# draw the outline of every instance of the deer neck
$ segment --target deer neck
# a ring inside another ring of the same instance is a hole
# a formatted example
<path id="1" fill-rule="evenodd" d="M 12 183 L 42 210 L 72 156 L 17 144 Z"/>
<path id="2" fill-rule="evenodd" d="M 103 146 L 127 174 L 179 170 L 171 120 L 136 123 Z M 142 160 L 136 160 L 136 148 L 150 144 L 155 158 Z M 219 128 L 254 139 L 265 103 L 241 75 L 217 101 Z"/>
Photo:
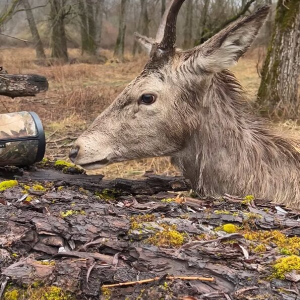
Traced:
<path id="1" fill-rule="evenodd" d="M 299 203 L 300 199 L 299 181 L 300 177 L 300 156 L 290 141 L 272 134 L 260 120 L 254 117 L 248 111 L 241 87 L 233 75 L 227 71 L 215 75 L 206 94 L 200 103 L 198 127 L 193 130 L 183 150 L 173 157 L 172 161 L 180 168 L 184 176 L 190 180 L 193 188 L 201 194 L 208 196 L 220 196 L 226 193 L 241 196 L 253 194 L 257 197 L 266 197 L 273 200 L 287 203 L 289 196 Z M 290 190 L 290 195 L 283 195 L 288 189 Z"/>

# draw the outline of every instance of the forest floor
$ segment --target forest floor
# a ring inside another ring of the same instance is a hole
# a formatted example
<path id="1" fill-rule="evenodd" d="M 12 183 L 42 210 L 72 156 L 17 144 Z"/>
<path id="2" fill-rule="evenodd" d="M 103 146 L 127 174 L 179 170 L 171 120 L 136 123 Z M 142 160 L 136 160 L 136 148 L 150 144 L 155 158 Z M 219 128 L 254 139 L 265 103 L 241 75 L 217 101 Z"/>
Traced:
<path id="1" fill-rule="evenodd" d="M 193 198 L 190 194 L 188 184 L 180 177 L 164 177 L 151 175 L 143 180 L 122 179 L 107 181 L 98 176 L 68 175 L 48 167 L 49 163 L 40 165 L 42 169 L 27 171 L 15 181 L 1 182 L 0 187 L 0 270 L 0 296 L 4 300 L 81 300 L 85 299 L 116 300 L 179 300 L 215 299 L 220 300 L 251 300 L 255 299 L 284 300 L 300 299 L 300 256 L 300 232 L 299 213 L 249 195 L 243 199 L 227 195 L 219 199 L 205 199 Z"/>
<path id="2" fill-rule="evenodd" d="M 249 195 L 242 199 L 226 195 L 219 199 L 200 199 L 191 193 L 189 185 L 178 173 L 166 158 L 141 160 L 109 166 L 98 172 L 104 175 L 65 174 L 81 172 L 72 166 L 65 165 L 61 171 L 51 160 L 66 158 L 69 149 L 73 141 L 118 94 L 128 82 L 136 76 L 146 61 L 144 57 L 129 58 L 127 63 L 118 63 L 110 58 L 105 65 L 78 63 L 69 65 L 45 67 L 34 65 L 34 52 L 29 49 L 15 49 L 13 53 L 7 50 L 0 50 L 0 60 L 9 73 L 36 73 L 47 77 L 50 84 L 48 92 L 35 98 L 15 99 L 0 98 L 2 104 L 1 113 L 25 110 L 33 110 L 38 113 L 45 127 L 48 144 L 46 156 L 50 159 L 29 170 L 0 170 L 0 299 L 9 300 L 81 300 L 85 299 L 118 300 L 177 300 L 195 300 L 202 299 L 233 300 L 276 299 L 293 300 L 300 299 L 300 257 L 300 214 L 266 200 Z M 254 99 L 259 83 L 259 78 L 256 71 L 257 55 L 249 55 L 241 60 L 233 70 L 249 94 L 249 101 Z M 292 129 L 296 134 L 299 128 L 292 123 L 279 124 L 282 131 Z M 106 180 L 114 177 L 135 179 Z M 149 172 L 143 177 L 147 170 L 165 176 L 157 176 Z M 74 50 L 70 52 L 74 57 L 79 54 Z M 15 172 L 17 181 L 10 179 Z"/>

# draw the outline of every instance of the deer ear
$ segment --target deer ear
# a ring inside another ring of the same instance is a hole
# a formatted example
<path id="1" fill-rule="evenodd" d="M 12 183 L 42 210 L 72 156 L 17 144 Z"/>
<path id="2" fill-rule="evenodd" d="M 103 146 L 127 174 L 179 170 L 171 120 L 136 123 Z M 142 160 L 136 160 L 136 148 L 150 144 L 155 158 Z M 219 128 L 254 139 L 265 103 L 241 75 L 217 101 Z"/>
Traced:
<path id="1" fill-rule="evenodd" d="M 154 40 L 145 36 L 138 34 L 140 33 L 135 32 L 134 35 L 134 36 L 136 40 L 142 47 L 145 52 L 146 52 L 149 56 L 152 49 L 152 47 L 155 42 Z"/>
<path id="2" fill-rule="evenodd" d="M 189 64 L 189 67 L 196 71 L 200 68 L 210 72 L 219 72 L 235 64 L 238 60 L 247 50 L 256 36 L 269 11 L 269 6 L 264 6 L 251 15 L 243 18 L 230 25 L 218 33 L 203 44 L 183 53 L 186 55 L 184 64 Z"/>

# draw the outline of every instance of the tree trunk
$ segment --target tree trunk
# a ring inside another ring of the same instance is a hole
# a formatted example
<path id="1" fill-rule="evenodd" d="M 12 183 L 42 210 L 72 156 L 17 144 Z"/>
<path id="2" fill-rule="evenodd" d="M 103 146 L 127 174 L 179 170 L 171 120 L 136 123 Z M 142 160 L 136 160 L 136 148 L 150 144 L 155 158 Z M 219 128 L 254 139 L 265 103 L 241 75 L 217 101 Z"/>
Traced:
<path id="1" fill-rule="evenodd" d="M 161 15 L 162 17 L 164 13 L 166 8 L 166 0 L 161 0 Z"/>
<path id="2" fill-rule="evenodd" d="M 140 0 L 141 6 L 141 10 L 139 20 L 138 27 L 137 31 L 143 35 L 145 36 L 149 36 L 149 26 L 148 28 L 149 21 L 147 7 L 147 0 Z M 141 52 L 141 48 L 135 39 L 133 47 L 133 56 L 134 54 L 135 56 L 137 49 L 139 53 Z"/>
<path id="3" fill-rule="evenodd" d="M 87 4 L 87 16 L 88 30 L 89 46 L 87 50 L 88 54 L 93 55 L 97 54 L 96 53 L 96 45 L 95 38 L 96 34 L 95 29 L 95 20 L 93 11 L 94 7 L 92 0 L 86 0 Z"/>
<path id="4" fill-rule="evenodd" d="M 300 107 L 299 106 L 298 83 L 300 72 L 300 0 L 290 0 L 288 1 L 278 0 L 276 16 L 272 39 L 270 43 L 267 55 L 262 72 L 262 78 L 258 94 L 258 99 L 257 101 L 260 106 L 261 114 L 269 116 L 274 116 L 280 118 L 299 118 Z"/>
<path id="5" fill-rule="evenodd" d="M 184 40 L 183 44 L 183 48 L 186 49 L 190 48 L 192 45 L 192 35 L 193 29 L 192 31 L 193 19 L 193 1 L 191 1 L 193 0 L 187 1 L 186 17 L 185 21 Z"/>
<path id="6" fill-rule="evenodd" d="M 65 0 L 50 0 L 50 9 L 51 31 L 51 57 L 54 58 L 60 59 L 65 62 L 69 61 L 68 60 L 67 42 L 64 22 L 65 16 Z"/>
<path id="7" fill-rule="evenodd" d="M 114 56 L 117 57 L 122 60 L 124 59 L 124 46 L 125 42 L 126 24 L 126 8 L 128 0 L 122 0 L 121 3 L 120 13 L 119 22 L 119 30 L 117 39 L 114 52 Z"/>
<path id="8" fill-rule="evenodd" d="M 96 53 L 96 29 L 94 11 L 95 5 L 92 0 L 79 0 L 78 5 L 79 9 L 79 13 L 81 21 L 81 48 L 82 54 L 86 53 L 90 55 L 95 55 Z"/>
<path id="9" fill-rule="evenodd" d="M 104 4 L 104 0 L 98 0 L 97 3 L 95 21 L 95 36 L 96 52 L 99 52 L 99 49 L 101 45 L 102 29 L 103 22 Z"/>
<path id="10" fill-rule="evenodd" d="M 210 1 L 211 0 L 204 0 L 203 8 L 200 20 L 200 23 L 198 27 L 197 34 L 197 38 L 194 43 L 194 45 L 198 45 L 198 44 L 202 43 L 203 35 L 205 35 L 206 31 L 207 18 Z"/>
<path id="11" fill-rule="evenodd" d="M 41 60 L 45 60 L 47 58 L 46 57 L 41 39 L 36 25 L 32 11 L 29 3 L 28 0 L 22 0 L 23 5 L 25 10 L 26 10 L 26 14 L 28 22 L 32 36 L 34 45 L 36 51 L 36 55 L 37 59 Z"/>

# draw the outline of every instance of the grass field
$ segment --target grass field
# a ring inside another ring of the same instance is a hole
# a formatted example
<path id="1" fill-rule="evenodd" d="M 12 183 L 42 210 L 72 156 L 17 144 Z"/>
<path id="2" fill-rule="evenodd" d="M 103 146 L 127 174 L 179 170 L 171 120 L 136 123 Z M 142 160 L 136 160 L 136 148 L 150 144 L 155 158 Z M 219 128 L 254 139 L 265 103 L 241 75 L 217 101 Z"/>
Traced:
<path id="1" fill-rule="evenodd" d="M 23 49 L 17 48 L 15 49 L 0 49 L 0 64 L 10 73 L 34 73 L 46 76 L 49 82 L 49 91 L 34 98 L 20 98 L 12 99 L 5 97 L 0 97 L 1 104 L 0 113 L 28 110 L 35 111 L 40 117 L 44 125 L 48 142 L 46 156 L 52 158 L 66 158 L 73 141 L 93 120 L 105 107 L 109 105 L 122 90 L 142 69 L 147 59 L 143 56 L 133 58 L 128 55 L 126 63 L 118 63 L 113 60 L 110 52 L 104 50 L 103 54 L 109 58 L 107 63 L 102 65 L 79 63 L 64 65 L 57 65 L 48 67 L 35 64 L 35 54 L 33 50 L 28 48 Z M 170 163 L 168 158 L 154 158 L 115 164 L 103 168 L 99 172 L 109 178 L 118 177 L 135 177 L 143 175 L 145 171 L 151 170 L 156 173 L 170 175 L 179 174 Z M 245 88 L 248 94 L 250 101 L 255 99 L 260 80 L 257 71 L 258 56 L 254 53 L 242 58 L 232 70 Z M 70 50 L 70 57 L 80 57 L 79 50 Z M 286 123 L 287 127 L 294 127 L 293 124 Z"/>

